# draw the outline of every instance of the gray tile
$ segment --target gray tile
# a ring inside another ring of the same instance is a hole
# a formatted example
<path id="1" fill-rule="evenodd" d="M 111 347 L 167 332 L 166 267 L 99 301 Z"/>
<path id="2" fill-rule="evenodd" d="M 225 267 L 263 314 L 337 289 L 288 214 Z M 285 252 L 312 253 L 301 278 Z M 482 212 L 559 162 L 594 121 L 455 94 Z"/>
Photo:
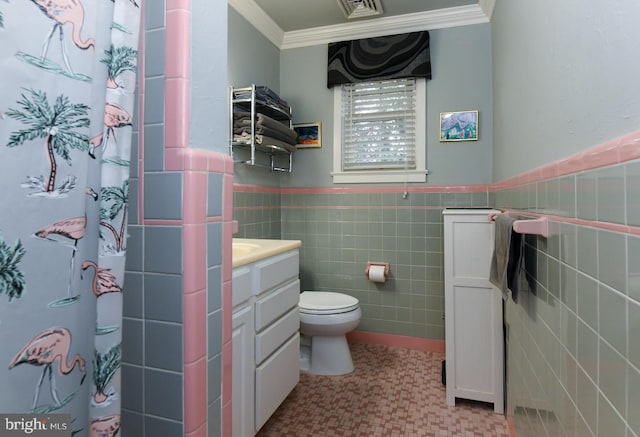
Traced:
<path id="1" fill-rule="evenodd" d="M 130 225 L 135 225 L 139 223 L 139 205 L 138 201 L 139 187 L 139 180 L 136 178 L 132 178 L 128 180 L 129 186 L 129 192 L 127 210 L 127 223 Z"/>
<path id="2" fill-rule="evenodd" d="M 207 293 L 208 313 L 221 309 L 222 301 L 222 293 L 221 270 L 221 266 L 217 266 L 208 269 L 207 284 Z"/>
<path id="3" fill-rule="evenodd" d="M 221 397 L 222 365 L 221 354 L 219 354 L 208 360 L 207 366 L 207 370 L 208 398 L 208 403 L 210 404 Z"/>
<path id="4" fill-rule="evenodd" d="M 122 326 L 122 362 L 134 364 L 143 365 L 143 326 L 142 321 L 124 318 Z"/>
<path id="5" fill-rule="evenodd" d="M 123 437 L 135 437 L 144 435 L 144 418 L 142 414 L 127 410 L 123 409 L 121 413 L 121 431 Z"/>
<path id="6" fill-rule="evenodd" d="M 598 415 L 598 436 L 621 436 L 625 435 L 626 426 L 621 416 L 621 413 L 614 408 L 600 392 L 599 396 Z M 624 414 L 624 408 L 623 406 L 622 415 Z"/>
<path id="7" fill-rule="evenodd" d="M 133 410 L 143 412 L 143 368 L 138 366 L 133 366 L 123 363 L 121 367 L 122 406 L 123 409 Z"/>
<path id="8" fill-rule="evenodd" d="M 627 360 L 615 351 L 605 342 L 600 339 L 599 364 L 599 371 L 598 384 L 599 388 L 618 411 L 624 414 L 626 406 L 627 386 Z"/>
<path id="9" fill-rule="evenodd" d="M 562 223 L 560 226 L 561 237 L 560 238 L 560 260 L 573 267 L 577 267 L 577 235 L 576 237 L 577 230 L 575 225 Z"/>
<path id="10" fill-rule="evenodd" d="M 598 207 L 597 216 L 597 220 L 602 221 L 623 224 L 625 223 L 625 189 L 624 166 L 618 165 L 599 169 L 597 172 L 597 203 Z"/>
<path id="11" fill-rule="evenodd" d="M 599 267 L 598 265 L 599 280 L 622 293 L 626 293 L 626 268 L 627 264 L 626 253 L 626 238 L 624 234 L 608 231 L 598 230 L 598 250 L 599 254 L 598 259 Z"/>
<path id="12" fill-rule="evenodd" d="M 208 406 L 208 437 L 221 437 L 222 434 L 221 403 L 220 399 L 217 399 Z"/>
<path id="13" fill-rule="evenodd" d="M 135 272 L 125 272 L 125 277 L 123 289 L 123 316 L 131 318 L 143 318 L 143 274 Z"/>
<path id="14" fill-rule="evenodd" d="M 159 28 L 154 30 L 147 30 L 145 33 L 145 44 L 144 48 L 145 66 L 144 73 L 146 78 L 164 75 L 165 57 L 165 28 Z"/>
<path id="15" fill-rule="evenodd" d="M 630 362 L 638 368 L 640 368 L 640 337 L 636 334 L 640 332 L 640 304 L 632 300 L 628 300 L 628 333 L 635 333 L 629 337 L 629 345 L 628 358 Z"/>
<path id="16" fill-rule="evenodd" d="M 214 217 L 222 215 L 223 195 L 223 177 L 221 174 L 213 173 L 208 173 L 208 185 L 207 208 L 207 217 Z"/>
<path id="17" fill-rule="evenodd" d="M 182 422 L 183 414 L 183 375 L 178 373 L 151 369 L 146 368 L 145 371 L 145 413 Z M 164 433 L 156 434 L 150 434 L 147 429 L 147 435 L 165 435 Z"/>
<path id="18" fill-rule="evenodd" d="M 620 353 L 626 357 L 627 355 L 626 345 L 627 341 L 627 322 L 626 318 L 627 312 L 627 298 L 609 287 L 602 285 L 599 288 L 599 334 L 607 341 Z"/>
<path id="19" fill-rule="evenodd" d="M 581 320 L 588 324 L 593 330 L 598 331 L 598 283 L 588 276 L 578 273 L 577 290 L 578 290 L 577 303 L 577 313 Z"/>
<path id="20" fill-rule="evenodd" d="M 172 220 L 178 220 L 182 218 L 183 204 L 182 200 L 183 184 L 182 173 L 178 172 L 166 172 L 164 173 L 145 173 L 144 189 L 145 193 L 144 198 L 144 213 L 145 219 Z"/>
<path id="21" fill-rule="evenodd" d="M 139 169 L 138 162 L 139 158 L 138 149 L 139 136 L 138 132 L 133 132 L 131 140 L 131 150 L 129 170 L 130 170 L 129 177 L 136 179 L 139 177 Z M 139 117 L 137 113 L 133 115 L 135 118 Z M 136 94 L 135 101 L 138 101 L 138 96 Z"/>
<path id="22" fill-rule="evenodd" d="M 627 284 L 627 294 L 632 298 L 639 302 L 640 302 L 640 237 L 633 235 L 627 235 L 627 269 L 628 273 Z"/>
<path id="23" fill-rule="evenodd" d="M 628 423 L 635 433 L 640 435 L 640 414 L 636 414 L 640 409 L 640 374 L 637 370 L 630 366 L 628 366 L 628 394 L 627 417 Z"/>
<path id="24" fill-rule="evenodd" d="M 597 430 L 597 406 L 598 396 L 596 387 L 583 371 L 578 368 L 577 381 L 577 406 L 579 411 L 586 421 L 586 423 L 591 430 Z M 581 436 L 587 434 L 575 434 Z"/>
<path id="25" fill-rule="evenodd" d="M 153 125 L 146 125 L 144 128 L 144 172 L 162 172 L 164 168 L 165 137 L 164 136 L 165 124 L 155 124 Z"/>
<path id="26" fill-rule="evenodd" d="M 145 366 L 181 372 L 183 368 L 183 332 L 182 325 L 150 321 L 145 321 L 145 342 L 144 346 L 145 354 Z"/>
<path id="27" fill-rule="evenodd" d="M 135 271 L 139 272 L 143 271 L 143 265 L 144 227 L 142 226 L 129 225 L 127 229 L 129 235 L 127 239 L 126 268 L 127 271 Z"/>
<path id="28" fill-rule="evenodd" d="M 148 415 L 145 418 L 145 435 L 148 436 L 177 437 L 182 437 L 184 436 L 182 423 L 178 421 L 169 420 L 158 417 L 152 417 Z"/>
<path id="29" fill-rule="evenodd" d="M 207 318 L 208 340 L 208 356 L 210 357 L 221 353 L 222 347 L 222 310 L 211 313 Z"/>
<path id="30" fill-rule="evenodd" d="M 598 207 L 597 202 L 597 182 L 596 173 L 592 171 L 588 171 L 577 175 L 576 180 L 576 199 L 577 217 L 583 219 L 592 220 L 596 220 Z"/>
<path id="31" fill-rule="evenodd" d="M 144 275 L 145 285 L 145 299 L 144 306 L 146 318 L 152 320 L 182 323 L 183 319 L 183 291 L 182 276 L 178 275 L 156 274 L 149 273 Z"/>
<path id="32" fill-rule="evenodd" d="M 577 241 L 577 264 L 578 270 L 595 278 L 598 278 L 597 266 L 598 268 L 597 257 L 598 252 L 597 243 L 597 230 L 592 228 L 578 227 L 576 235 Z"/>
<path id="33" fill-rule="evenodd" d="M 561 286 L 560 284 L 561 294 L 561 301 L 570 309 L 575 312 L 577 311 L 577 272 L 571 267 L 565 264 L 561 264 L 560 274 Z"/>
<path id="34" fill-rule="evenodd" d="M 171 273 L 182 274 L 182 228 L 178 226 L 147 226 L 145 230 L 144 259 L 145 272 Z"/>
<path id="35" fill-rule="evenodd" d="M 579 320 L 578 323 L 578 337 L 577 342 L 578 346 L 577 353 L 577 360 L 580 365 L 593 381 L 597 381 L 598 361 L 598 337 L 596 333 L 591 330 L 588 326 Z"/>
<path id="36" fill-rule="evenodd" d="M 155 29 L 160 28 L 165 26 L 165 0 L 156 0 L 145 5 L 144 9 L 145 29 Z"/>
<path id="37" fill-rule="evenodd" d="M 218 222 L 207 224 L 207 266 L 210 267 L 217 266 L 222 264 L 222 224 Z"/>
<path id="38" fill-rule="evenodd" d="M 640 199 L 640 161 L 630 163 L 626 164 L 626 223 L 629 225 L 640 226 L 640 202 L 637 201 Z"/>
<path id="39" fill-rule="evenodd" d="M 571 175 L 560 178 L 558 182 L 558 200 L 559 204 L 558 209 L 560 215 L 568 217 L 576 217 L 576 180 L 575 175 Z"/>
<path id="40" fill-rule="evenodd" d="M 162 124 L 164 122 L 165 82 L 163 77 L 158 77 L 156 78 L 149 78 L 145 79 L 144 108 L 144 124 Z"/>

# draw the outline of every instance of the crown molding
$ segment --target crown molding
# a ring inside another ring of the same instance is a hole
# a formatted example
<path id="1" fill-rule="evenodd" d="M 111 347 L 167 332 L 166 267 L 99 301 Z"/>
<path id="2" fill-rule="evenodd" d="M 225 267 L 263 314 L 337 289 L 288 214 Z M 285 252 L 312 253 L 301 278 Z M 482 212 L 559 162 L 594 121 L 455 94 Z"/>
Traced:
<path id="1" fill-rule="evenodd" d="M 496 0 L 481 0 L 475 5 L 462 6 L 391 17 L 386 17 L 343 24 L 319 27 L 295 31 L 285 32 L 252 0 L 228 0 L 228 4 L 239 13 L 278 48 L 282 50 L 330 43 L 345 40 L 349 40 L 403 33 L 486 23 L 490 22 Z"/>
<path id="2" fill-rule="evenodd" d="M 281 49 L 285 33 L 269 15 L 252 0 L 228 0 L 228 5 L 232 7 L 278 48 Z"/>

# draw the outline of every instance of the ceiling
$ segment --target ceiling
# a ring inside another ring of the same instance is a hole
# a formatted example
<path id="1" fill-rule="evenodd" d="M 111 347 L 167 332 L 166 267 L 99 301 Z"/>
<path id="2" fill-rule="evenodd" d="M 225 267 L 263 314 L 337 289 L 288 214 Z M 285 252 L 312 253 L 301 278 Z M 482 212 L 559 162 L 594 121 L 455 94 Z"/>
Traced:
<path id="1" fill-rule="evenodd" d="M 490 22 L 495 0 L 380 0 L 383 11 L 383 15 L 349 20 L 345 18 L 336 0 L 228 0 L 229 4 L 280 49 L 308 46 L 349 39 L 356 39 L 382 35 Z"/>

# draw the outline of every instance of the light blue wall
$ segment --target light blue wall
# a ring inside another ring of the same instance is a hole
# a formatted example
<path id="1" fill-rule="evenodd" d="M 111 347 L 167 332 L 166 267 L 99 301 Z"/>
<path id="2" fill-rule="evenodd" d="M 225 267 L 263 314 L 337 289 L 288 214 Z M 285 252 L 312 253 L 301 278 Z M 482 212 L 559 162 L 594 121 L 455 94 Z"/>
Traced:
<path id="1" fill-rule="evenodd" d="M 427 183 L 433 185 L 490 184 L 492 175 L 492 124 L 491 29 L 489 23 L 430 31 L 432 72 L 433 78 L 427 85 L 427 166 L 430 172 Z M 333 135 L 333 94 L 326 86 L 327 45 L 284 50 L 281 54 L 280 75 L 281 93 L 288 98 L 293 108 L 295 122 L 322 122 L 323 149 L 310 149 L 299 151 L 294 157 L 294 172 L 282 178 L 282 185 L 294 187 L 319 186 L 331 186 Z M 440 143 L 438 125 L 440 111 L 479 110 L 480 115 L 479 142 Z"/>
<path id="2" fill-rule="evenodd" d="M 267 86 L 277 93 L 280 89 L 280 50 L 274 45 L 233 8 L 228 7 L 228 65 L 227 69 L 228 79 L 228 85 L 236 87 L 245 87 L 253 84 Z M 235 165 L 234 183 L 275 186 L 279 185 L 279 173 L 270 173 L 267 169 L 242 165 Z M 220 65 L 224 65 L 223 61 L 218 62 L 214 59 L 208 58 L 206 62 Z M 224 113 L 227 114 L 229 104 L 225 104 Z M 228 138 L 228 126 L 224 138 Z M 287 101 L 287 95 L 280 96 Z M 227 125 L 229 119 L 227 115 L 226 120 Z"/>
<path id="3" fill-rule="evenodd" d="M 225 59 L 227 50 L 227 22 L 226 18 L 227 10 L 227 2 L 191 2 L 191 61 L 190 100 L 191 104 L 190 113 L 190 147 L 212 150 L 221 153 L 226 153 L 228 149 L 226 138 L 228 130 L 227 104 L 227 70 L 223 62 L 212 62 L 213 59 Z"/>
<path id="4" fill-rule="evenodd" d="M 573 0 L 562 1 L 544 0 L 533 2 L 520 0 L 497 3 L 492 21 L 494 105 L 494 180 L 500 180 L 562 158 L 636 129 L 640 126 L 640 39 L 637 31 L 640 14 L 640 3 L 635 0 L 623 0 L 612 2 Z"/>

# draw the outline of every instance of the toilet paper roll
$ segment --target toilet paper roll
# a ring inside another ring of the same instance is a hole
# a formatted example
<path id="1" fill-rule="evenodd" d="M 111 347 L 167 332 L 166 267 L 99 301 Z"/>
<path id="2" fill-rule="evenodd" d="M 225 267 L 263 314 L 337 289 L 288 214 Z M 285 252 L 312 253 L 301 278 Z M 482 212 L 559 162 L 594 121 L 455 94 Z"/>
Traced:
<path id="1" fill-rule="evenodd" d="M 385 274 L 385 266 L 379 265 L 371 265 L 369 268 L 369 277 L 368 275 L 369 280 L 375 282 L 379 283 L 383 283 L 386 281 Z"/>

